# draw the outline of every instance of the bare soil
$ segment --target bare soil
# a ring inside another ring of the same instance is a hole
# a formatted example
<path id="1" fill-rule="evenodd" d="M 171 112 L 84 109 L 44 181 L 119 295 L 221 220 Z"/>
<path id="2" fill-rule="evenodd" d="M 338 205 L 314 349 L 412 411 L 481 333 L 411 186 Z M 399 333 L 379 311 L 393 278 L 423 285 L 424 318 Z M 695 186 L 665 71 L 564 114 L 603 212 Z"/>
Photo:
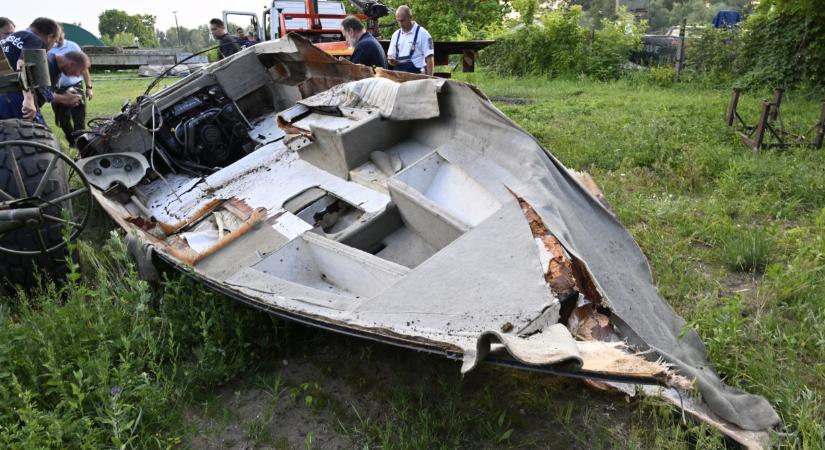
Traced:
<path id="1" fill-rule="evenodd" d="M 639 414 L 638 401 L 622 395 L 597 390 L 580 381 L 489 366 L 483 366 L 463 378 L 459 372 L 460 364 L 442 357 L 305 328 L 294 347 L 275 357 L 267 365 L 232 382 L 187 409 L 186 417 L 191 429 L 189 445 L 194 448 L 220 449 L 287 448 L 339 449 L 344 448 L 381 447 L 375 436 L 389 429 L 393 446 L 403 448 L 417 445 L 415 433 L 434 433 L 439 421 L 456 421 L 446 428 L 464 430 L 441 443 L 448 448 L 518 447 L 523 448 L 612 448 L 616 442 L 627 442 L 632 415 Z M 506 440 L 496 440 L 509 429 L 511 433 Z M 486 432 L 487 427 L 500 429 Z M 506 421 L 500 423 L 502 412 Z M 414 421 L 405 425 L 402 420 Z"/>

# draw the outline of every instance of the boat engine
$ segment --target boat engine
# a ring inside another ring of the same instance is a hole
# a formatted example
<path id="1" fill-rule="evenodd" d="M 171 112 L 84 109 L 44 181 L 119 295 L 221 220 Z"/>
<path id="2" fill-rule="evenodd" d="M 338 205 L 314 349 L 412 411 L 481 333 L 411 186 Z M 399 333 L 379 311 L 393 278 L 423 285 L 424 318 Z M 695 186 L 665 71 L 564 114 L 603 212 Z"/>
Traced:
<path id="1" fill-rule="evenodd" d="M 193 162 L 200 165 L 210 167 L 224 166 L 250 152 L 255 147 L 248 136 L 249 126 L 234 102 L 229 99 L 215 86 L 185 98 L 163 112 L 163 125 L 159 131 L 160 140 L 165 149 L 175 158 Z"/>

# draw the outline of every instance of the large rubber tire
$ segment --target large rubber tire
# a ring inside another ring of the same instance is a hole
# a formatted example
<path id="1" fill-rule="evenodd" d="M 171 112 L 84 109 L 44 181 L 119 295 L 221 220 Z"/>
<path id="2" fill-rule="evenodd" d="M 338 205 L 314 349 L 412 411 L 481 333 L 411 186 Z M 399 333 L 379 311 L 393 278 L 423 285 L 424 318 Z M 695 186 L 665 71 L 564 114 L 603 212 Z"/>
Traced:
<path id="1" fill-rule="evenodd" d="M 66 273 L 66 248 L 46 255 L 24 256 L 0 252 L 0 290 L 8 289 L 11 283 L 26 288 L 33 286 L 38 278 L 61 279 Z M 20 197 L 8 156 L 12 150 L 18 155 L 18 162 L 23 180 L 29 193 L 33 192 L 41 181 L 53 154 L 35 148 L 22 146 L 16 147 L 0 148 L 0 188 L 16 198 Z M 0 142 L 18 140 L 40 143 L 59 150 L 61 146 L 47 126 L 31 122 L 15 119 L 0 120 Z M 0 246 L 12 249 L 32 248 L 35 244 L 36 235 L 34 230 L 25 227 L 9 233 L 0 239 Z M 41 196 L 46 199 L 53 199 L 69 192 L 69 188 L 65 170 L 53 170 Z M 43 224 L 40 229 L 48 247 L 62 242 L 61 225 L 49 222 Z"/>

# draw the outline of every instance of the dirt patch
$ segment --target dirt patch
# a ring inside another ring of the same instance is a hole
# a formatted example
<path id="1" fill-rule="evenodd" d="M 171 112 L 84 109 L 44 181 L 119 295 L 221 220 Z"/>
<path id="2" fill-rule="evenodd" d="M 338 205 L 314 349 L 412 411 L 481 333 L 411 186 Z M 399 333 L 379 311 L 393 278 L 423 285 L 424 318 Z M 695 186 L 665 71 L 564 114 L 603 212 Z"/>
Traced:
<path id="1" fill-rule="evenodd" d="M 286 360 L 282 367 L 273 368 L 229 384 L 198 405 L 193 405 L 186 411 L 186 420 L 194 430 L 190 438 L 191 448 L 221 449 L 283 448 L 346 449 L 354 447 L 352 441 L 341 433 L 334 409 L 328 408 L 329 400 L 325 398 L 324 389 L 336 389 L 324 379 L 324 388 L 316 381 L 297 381 L 318 379 L 312 375 L 310 363 L 289 364 Z"/>
<path id="2" fill-rule="evenodd" d="M 313 448 L 326 449 L 374 447 L 390 441 L 400 448 L 487 448 L 503 446 L 542 447 L 552 442 L 560 448 L 609 448 L 612 443 L 625 441 L 637 406 L 636 402 L 622 395 L 595 391 L 579 381 L 485 365 L 462 377 L 459 363 L 442 357 L 309 329 L 289 351 L 272 358 L 270 364 L 231 383 L 207 398 L 190 406 L 185 417 L 191 431 L 188 444 L 194 448 L 302 448 L 309 444 Z"/>
<path id="3" fill-rule="evenodd" d="M 760 314 L 771 297 L 765 293 L 765 289 L 762 283 L 763 276 L 751 273 L 746 273 L 734 272 L 728 274 L 720 280 L 720 285 L 718 294 L 720 298 L 724 297 L 739 296 L 746 306 L 744 314 Z"/>

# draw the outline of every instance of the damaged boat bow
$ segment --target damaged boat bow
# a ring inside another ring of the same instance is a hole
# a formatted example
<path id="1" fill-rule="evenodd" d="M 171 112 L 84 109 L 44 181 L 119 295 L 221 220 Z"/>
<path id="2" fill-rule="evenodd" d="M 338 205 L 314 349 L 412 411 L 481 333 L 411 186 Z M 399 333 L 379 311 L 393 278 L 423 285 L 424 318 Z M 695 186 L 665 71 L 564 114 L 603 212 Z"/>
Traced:
<path id="1" fill-rule="evenodd" d="M 329 57 L 298 36 L 260 44 L 196 73 L 154 95 L 140 98 L 129 110 L 86 137 L 82 167 L 96 189 L 97 200 L 119 225 L 177 268 L 184 268 L 213 288 L 252 305 L 307 324 L 461 359 L 465 373 L 484 361 L 588 379 L 633 395 L 640 384 L 646 393 L 666 397 L 748 447 L 758 448 L 780 419 L 764 399 L 724 386 L 712 369 L 700 339 L 655 291 L 646 259 L 632 238 L 605 206 L 533 138 L 498 111 L 477 89 L 465 83 L 365 68 Z"/>

